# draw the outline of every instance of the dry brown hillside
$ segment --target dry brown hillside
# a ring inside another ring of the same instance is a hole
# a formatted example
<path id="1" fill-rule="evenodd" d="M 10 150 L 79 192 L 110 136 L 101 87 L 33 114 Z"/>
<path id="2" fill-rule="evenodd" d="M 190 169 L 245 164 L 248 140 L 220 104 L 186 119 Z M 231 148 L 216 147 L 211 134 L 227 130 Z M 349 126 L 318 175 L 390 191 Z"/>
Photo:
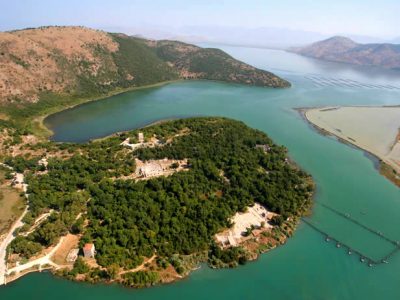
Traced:
<path id="1" fill-rule="evenodd" d="M 153 84 L 176 79 L 207 79 L 261 86 L 278 87 L 288 87 L 290 83 L 266 71 L 257 69 L 233 58 L 221 50 L 202 48 L 187 44 L 169 41 L 156 42 L 127 36 L 122 34 L 114 34 L 82 27 L 42 27 L 34 29 L 29 29 L 0 33 L 0 107 L 21 107 L 31 103 L 38 103 L 36 111 L 38 113 L 45 108 L 50 108 L 58 104 L 64 106 L 78 99 L 96 98 L 123 89 Z"/>
<path id="2" fill-rule="evenodd" d="M 118 45 L 108 33 L 81 27 L 47 27 L 42 28 L 0 33 L 0 102 L 12 102 L 21 99 L 32 102 L 38 101 L 39 91 L 46 91 L 61 92 L 76 86 L 76 75 L 88 71 L 86 65 L 88 65 L 90 73 L 95 77 L 104 66 L 116 72 L 116 67 L 111 56 L 107 57 L 96 55 L 94 49 L 103 49 L 107 52 L 114 52 L 118 50 Z M 65 64 L 77 66 L 71 69 L 65 68 Z M 82 61 L 88 64 L 79 66 Z"/>

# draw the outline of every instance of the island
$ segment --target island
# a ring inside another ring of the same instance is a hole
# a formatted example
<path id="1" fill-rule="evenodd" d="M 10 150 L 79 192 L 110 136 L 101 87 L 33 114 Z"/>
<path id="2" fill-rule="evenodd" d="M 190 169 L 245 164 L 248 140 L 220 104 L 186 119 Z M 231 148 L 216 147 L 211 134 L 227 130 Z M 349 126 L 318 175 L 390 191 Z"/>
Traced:
<path id="1" fill-rule="evenodd" d="M 20 135 L 9 130 L 10 138 L 1 142 L 4 153 L 3 174 L 6 182 L 20 190 L 28 207 L 1 245 L 7 245 L 6 265 L 1 267 L 3 284 L 29 273 L 48 269 L 58 275 L 72 280 L 109 283 L 116 282 L 132 287 L 144 287 L 181 279 L 204 262 L 215 268 L 234 267 L 284 243 L 293 232 L 300 217 L 308 212 L 311 205 L 314 186 L 312 179 L 289 159 L 285 148 L 276 144 L 263 132 L 250 128 L 241 122 L 224 118 L 205 117 L 168 121 L 83 144 L 61 143 L 40 140 L 31 135 Z"/>
<path id="2" fill-rule="evenodd" d="M 332 107 L 303 109 L 301 110 L 308 121 L 324 134 L 334 135 L 341 141 L 351 144 L 371 154 L 379 159 L 380 163 L 380 172 L 400 187 L 400 106 L 368 107 L 356 106 L 354 107 Z"/>

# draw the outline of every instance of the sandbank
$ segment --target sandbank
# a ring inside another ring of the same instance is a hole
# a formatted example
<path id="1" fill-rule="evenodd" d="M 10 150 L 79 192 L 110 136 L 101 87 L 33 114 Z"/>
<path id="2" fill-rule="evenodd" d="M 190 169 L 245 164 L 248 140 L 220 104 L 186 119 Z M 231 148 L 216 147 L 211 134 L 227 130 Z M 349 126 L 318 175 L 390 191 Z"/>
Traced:
<path id="1" fill-rule="evenodd" d="M 307 120 L 319 129 L 330 134 L 332 134 L 344 141 L 352 144 L 372 154 L 391 167 L 397 173 L 396 177 L 400 176 L 400 106 L 387 106 L 379 107 L 353 106 L 351 107 L 336 107 L 314 108 L 305 110 L 304 114 Z"/>

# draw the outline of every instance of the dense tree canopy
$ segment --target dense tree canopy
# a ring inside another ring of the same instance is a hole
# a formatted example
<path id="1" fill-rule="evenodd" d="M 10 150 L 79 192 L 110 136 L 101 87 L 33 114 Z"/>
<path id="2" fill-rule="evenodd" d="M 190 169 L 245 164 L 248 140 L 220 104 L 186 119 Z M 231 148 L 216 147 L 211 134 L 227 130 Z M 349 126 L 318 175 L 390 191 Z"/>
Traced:
<path id="1" fill-rule="evenodd" d="M 160 257 L 170 257 L 174 254 L 189 254 L 211 249 L 213 235 L 222 229 L 230 226 L 228 218 L 257 201 L 284 218 L 296 214 L 309 205 L 312 188 L 308 175 L 288 162 L 285 148 L 274 144 L 264 133 L 250 128 L 239 122 L 221 118 L 195 118 L 167 122 L 142 129 L 147 139 L 155 135 L 165 143 L 159 147 L 138 149 L 133 153 L 119 144 L 129 136 L 133 142 L 138 131 L 133 131 L 84 145 L 68 145 L 73 155 L 67 159 L 50 159 L 47 174 L 28 176 L 31 219 L 53 208 L 52 216 L 36 230 L 25 238 L 16 239 L 11 247 L 14 252 L 29 255 L 21 250 L 21 243 L 27 243 L 31 252 L 54 243 L 59 236 L 69 231 L 84 231 L 81 243 L 94 241 L 97 251 L 97 262 L 104 266 L 118 265 L 127 269 L 135 267 L 143 261 L 143 257 L 149 257 L 156 253 Z M 130 174 L 135 170 L 134 156 L 143 160 L 168 158 L 175 159 L 189 159 L 189 170 L 175 173 L 171 176 L 139 181 L 117 179 L 122 175 Z M 35 168 L 30 161 L 23 163 L 19 157 L 8 162 L 19 167 L 24 166 L 33 172 Z M 83 228 L 82 218 L 77 218 L 80 212 L 86 212 L 88 226 Z M 226 257 L 215 249 L 212 253 L 216 257 Z M 131 277 L 132 283 L 142 279 Z M 231 256 L 235 258 L 239 254 L 232 251 Z"/>

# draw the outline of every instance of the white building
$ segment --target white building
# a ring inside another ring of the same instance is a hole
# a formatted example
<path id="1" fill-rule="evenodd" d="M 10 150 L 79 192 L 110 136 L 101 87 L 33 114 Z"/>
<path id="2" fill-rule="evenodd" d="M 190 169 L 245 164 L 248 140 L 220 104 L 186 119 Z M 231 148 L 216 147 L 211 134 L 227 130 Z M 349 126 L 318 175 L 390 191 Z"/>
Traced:
<path id="1" fill-rule="evenodd" d="M 86 243 L 83 248 L 84 256 L 86 258 L 94 258 L 95 256 L 96 250 L 95 252 L 95 247 L 93 243 Z"/>

